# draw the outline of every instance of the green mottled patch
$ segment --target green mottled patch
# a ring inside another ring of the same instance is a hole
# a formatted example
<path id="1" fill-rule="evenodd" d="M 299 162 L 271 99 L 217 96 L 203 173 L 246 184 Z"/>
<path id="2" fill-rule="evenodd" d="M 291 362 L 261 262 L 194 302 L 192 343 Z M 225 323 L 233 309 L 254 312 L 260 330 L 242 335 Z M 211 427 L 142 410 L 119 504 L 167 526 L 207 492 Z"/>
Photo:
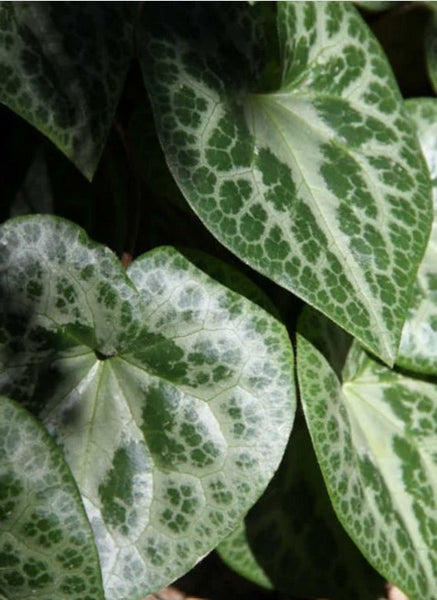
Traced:
<path id="1" fill-rule="evenodd" d="M 369 561 L 383 576 L 403 590 L 411 598 L 433 598 L 436 576 L 437 521 L 435 516 L 437 503 L 437 469 L 435 449 L 437 437 L 437 389 L 435 384 L 390 370 L 365 352 L 355 342 L 350 348 L 344 364 L 335 372 L 325 357 L 333 357 L 335 341 L 326 337 L 333 325 L 327 327 L 322 317 L 308 311 L 300 325 L 301 334 L 298 339 L 298 375 L 305 415 L 319 463 L 336 513 L 348 533 Z"/>
<path id="2" fill-rule="evenodd" d="M 436 284 L 437 278 L 437 99 L 421 99 L 407 100 L 406 105 L 409 114 L 416 127 L 420 143 L 428 166 L 433 188 L 434 221 L 427 247 L 416 278 L 412 299 L 403 331 L 396 363 L 410 370 L 437 375 L 437 288 Z M 409 216 L 406 210 L 404 219 L 407 226 Z"/>
<path id="3" fill-rule="evenodd" d="M 104 148 L 123 86 L 131 58 L 132 21 L 135 5 L 123 3 L 100 4 L 65 4 L 29 2 L 15 4 L 2 2 L 0 6 L 0 20 L 3 25 L 0 29 L 0 100 L 47 136 L 88 178 L 92 178 Z"/>
<path id="4" fill-rule="evenodd" d="M 413 279 L 424 251 L 432 219 L 429 178 L 414 132 L 403 112 L 402 99 L 384 54 L 351 3 L 287 2 L 277 4 L 277 41 L 272 38 L 275 4 L 229 3 L 219 9 L 212 3 L 182 5 L 169 15 L 154 2 L 146 6 L 138 36 L 139 54 L 146 86 L 151 98 L 159 134 L 170 169 L 189 203 L 212 233 L 238 257 L 327 315 L 388 364 L 393 364 L 410 298 Z M 279 59 L 271 52 L 275 41 L 279 47 Z M 210 27 L 214 23 L 232 23 L 232 27 Z"/>
<path id="5" fill-rule="evenodd" d="M 136 600 L 181 576 L 233 529 L 267 485 L 281 459 L 294 418 L 295 398 L 292 348 L 285 327 L 260 307 L 213 280 L 172 248 L 160 248 L 136 259 L 126 271 L 111 251 L 90 241 L 82 230 L 67 221 L 53 217 L 37 216 L 11 220 L 0 227 L 0 290 L 0 392 L 12 391 L 39 416 L 60 445 L 77 481 L 95 537 L 100 560 L 106 600 Z M 49 550 L 65 537 L 59 521 L 49 520 L 45 514 L 33 510 L 22 524 L 22 534 Z M 7 494 L 0 485 L 0 526 L 24 483 L 11 476 L 6 480 Z M 232 269 L 226 276 L 239 289 L 262 304 L 270 304 L 256 288 Z M 62 582 L 62 593 L 84 598 L 83 584 L 74 572 Z M 58 564 L 78 564 L 78 556 L 72 552 L 59 552 Z M 28 563 L 35 586 L 44 584 L 36 565 Z M 223 278 L 223 265 L 204 257 L 210 268 Z M 42 288 L 42 295 L 27 293 L 36 281 Z M 14 437 L 8 437 L 7 444 L 17 443 Z M 59 307 L 59 299 L 69 300 Z"/>
<path id="6" fill-rule="evenodd" d="M 0 396 L 0 590 L 9 600 L 19 600 L 37 593 L 40 598 L 58 598 L 62 600 L 103 600 L 104 596 L 101 582 L 99 562 L 92 532 L 71 473 L 60 451 L 37 421 L 24 409 L 4 396 Z M 74 577 L 77 584 L 72 588 L 68 582 Z"/>

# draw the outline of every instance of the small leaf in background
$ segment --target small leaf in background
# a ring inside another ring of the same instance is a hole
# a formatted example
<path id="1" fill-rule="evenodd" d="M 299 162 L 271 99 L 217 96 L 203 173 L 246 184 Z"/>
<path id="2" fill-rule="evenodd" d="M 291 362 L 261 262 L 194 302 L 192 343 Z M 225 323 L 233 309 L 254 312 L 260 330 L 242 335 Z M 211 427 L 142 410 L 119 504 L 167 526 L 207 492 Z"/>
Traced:
<path id="1" fill-rule="evenodd" d="M 60 444 L 78 484 L 96 539 L 107 600 L 137 599 L 181 576 L 231 532 L 264 490 L 282 458 L 293 421 L 295 400 L 292 348 L 285 328 L 264 310 L 211 279 L 171 248 L 156 249 L 134 261 L 126 272 L 110 251 L 89 241 L 81 229 L 55 217 L 28 217 L 12 220 L 0 229 L 1 301 L 0 390 L 13 392 L 35 410 Z"/>
<path id="2" fill-rule="evenodd" d="M 35 150 L 34 156 L 21 186 L 17 191 L 16 195 L 10 209 L 10 216 L 12 217 L 31 213 L 43 213 L 48 214 L 53 213 L 53 196 L 43 144 Z"/>
<path id="3" fill-rule="evenodd" d="M 434 10 L 428 26 L 425 39 L 425 45 L 426 61 L 429 77 L 436 94 L 437 92 L 437 2 L 429 3 Z"/>
<path id="4" fill-rule="evenodd" d="M 410 123 L 404 116 L 401 96 L 384 55 L 355 8 L 345 3 L 278 3 L 279 40 L 275 40 L 275 4 L 220 3 L 220 10 L 212 3 L 178 3 L 170 15 L 159 3 L 146 3 L 138 39 L 140 60 L 167 163 L 189 203 L 217 239 L 248 264 L 326 314 L 389 364 L 394 361 L 414 277 L 425 248 L 432 217 L 428 173 Z"/>
<path id="5" fill-rule="evenodd" d="M 394 9 L 370 17 L 371 29 L 376 36 L 393 70 L 398 85 L 404 97 L 430 96 L 430 84 L 426 66 L 424 41 L 431 14 L 426 2 L 404 2 Z"/>
<path id="6" fill-rule="evenodd" d="M 38 132 L 25 121 L 6 107 L 0 104 L 0 155 L 2 159 L 2 167 L 0 171 L 0 188 L 1 192 L 0 213 L 0 223 L 10 217 L 11 208 L 18 192 L 22 186 L 27 173 L 34 158 L 39 136 Z"/>
<path id="7" fill-rule="evenodd" d="M 297 371 L 305 415 L 318 460 L 335 510 L 341 523 L 368 560 L 381 574 L 412 598 L 434 598 L 437 575 L 436 511 L 437 503 L 437 465 L 435 451 L 437 444 L 437 383 L 414 378 L 389 369 L 371 357 L 355 343 L 351 348 L 340 380 L 320 351 L 318 341 L 321 331 L 317 327 L 317 321 L 324 320 L 323 316 L 314 316 L 312 330 L 302 327 L 298 339 Z"/>
<path id="8" fill-rule="evenodd" d="M 278 590 L 299 597 L 328 597 L 337 600 L 375 600 L 384 593 L 384 581 L 369 565 L 344 531 L 334 513 L 304 423 L 298 422 L 294 427 L 290 442 L 280 468 L 264 494 L 250 511 L 241 526 L 216 548 L 222 559 L 240 574 L 260 585 Z"/>
<path id="9" fill-rule="evenodd" d="M 33 597 L 39 600 L 104 600 L 97 553 L 91 528 L 86 516 L 75 482 L 61 452 L 39 422 L 19 405 L 4 396 L 0 396 L 0 596 L 12 600 L 20 600 Z"/>
<path id="10" fill-rule="evenodd" d="M 359 7 L 366 10 L 366 11 L 375 12 L 385 11 L 393 8 L 400 3 L 392 0 L 355 0 L 354 3 Z"/>
<path id="11" fill-rule="evenodd" d="M 93 177 L 109 132 L 128 69 L 132 53 L 133 17 L 137 3 L 113 2 L 109 3 L 43 2 L 28 2 L 20 3 L 0 2 L 0 101 L 19 114 L 48 137 L 89 179 Z"/>
<path id="12" fill-rule="evenodd" d="M 433 186 L 434 220 L 432 231 L 424 257 L 420 266 L 408 315 L 403 329 L 401 341 L 396 362 L 400 365 L 413 371 L 437 375 L 437 99 L 432 98 L 408 99 L 406 106 L 409 114 L 416 125 L 419 139 L 430 173 Z"/>

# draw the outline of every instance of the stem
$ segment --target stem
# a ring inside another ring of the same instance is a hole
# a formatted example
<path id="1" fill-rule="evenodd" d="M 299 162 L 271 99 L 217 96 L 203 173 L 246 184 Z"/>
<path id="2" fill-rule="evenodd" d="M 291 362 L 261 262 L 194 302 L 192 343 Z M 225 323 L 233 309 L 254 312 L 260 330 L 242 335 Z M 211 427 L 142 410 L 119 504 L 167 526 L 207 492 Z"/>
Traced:
<path id="1" fill-rule="evenodd" d="M 138 236 L 141 211 L 141 184 L 140 177 L 137 171 L 133 157 L 131 146 L 123 128 L 120 123 L 116 120 L 115 128 L 125 151 L 129 167 L 130 176 L 129 187 L 129 202 L 127 224 L 127 232 L 124 247 L 121 258 L 121 261 L 124 267 L 128 267 L 132 261 L 135 254 L 135 250 Z"/>

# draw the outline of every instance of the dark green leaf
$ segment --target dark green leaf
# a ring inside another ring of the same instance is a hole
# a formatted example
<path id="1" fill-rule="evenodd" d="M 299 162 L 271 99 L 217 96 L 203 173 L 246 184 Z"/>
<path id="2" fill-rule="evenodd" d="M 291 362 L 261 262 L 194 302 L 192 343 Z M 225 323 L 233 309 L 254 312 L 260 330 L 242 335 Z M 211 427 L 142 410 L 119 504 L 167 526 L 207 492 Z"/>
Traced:
<path id="1" fill-rule="evenodd" d="M 435 92 L 437 93 L 437 3 L 433 2 L 432 5 L 434 11 L 429 23 L 425 39 L 425 45 L 426 59 L 429 77 Z"/>
<path id="2" fill-rule="evenodd" d="M 109 2 L 4 2 L 0 3 L 0 100 L 44 133 L 90 180 L 94 174 L 110 129 L 129 65 L 132 51 L 132 19 L 137 3 Z"/>
<path id="3" fill-rule="evenodd" d="M 384 583 L 380 576 L 371 568 L 341 527 L 332 509 L 305 425 L 300 423 L 295 425 L 288 448 L 280 468 L 263 496 L 251 510 L 242 525 L 218 547 L 219 555 L 235 570 L 256 583 L 300 597 L 328 597 L 338 600 L 375 600 L 384 592 Z"/>
<path id="4" fill-rule="evenodd" d="M 400 3 L 392 0 L 355 0 L 355 4 L 364 9 L 371 12 L 376 12 L 388 10 L 394 7 Z"/>

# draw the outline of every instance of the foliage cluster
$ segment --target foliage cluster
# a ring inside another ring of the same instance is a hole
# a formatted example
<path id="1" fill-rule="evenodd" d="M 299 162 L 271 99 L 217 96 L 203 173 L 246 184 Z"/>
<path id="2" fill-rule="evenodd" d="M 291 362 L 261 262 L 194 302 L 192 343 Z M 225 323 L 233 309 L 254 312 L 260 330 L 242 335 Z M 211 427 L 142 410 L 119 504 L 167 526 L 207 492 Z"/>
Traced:
<path id="1" fill-rule="evenodd" d="M 214 548 L 231 568 L 257 584 L 298 597 L 377 600 L 390 580 L 414 600 L 436 600 L 437 558 L 437 225 L 433 222 L 437 204 L 437 8 L 435 2 L 305 2 L 161 2 L 0 2 L 0 119 L 2 156 L 0 230 L 0 600 L 137 600 L 182 576 Z"/>

